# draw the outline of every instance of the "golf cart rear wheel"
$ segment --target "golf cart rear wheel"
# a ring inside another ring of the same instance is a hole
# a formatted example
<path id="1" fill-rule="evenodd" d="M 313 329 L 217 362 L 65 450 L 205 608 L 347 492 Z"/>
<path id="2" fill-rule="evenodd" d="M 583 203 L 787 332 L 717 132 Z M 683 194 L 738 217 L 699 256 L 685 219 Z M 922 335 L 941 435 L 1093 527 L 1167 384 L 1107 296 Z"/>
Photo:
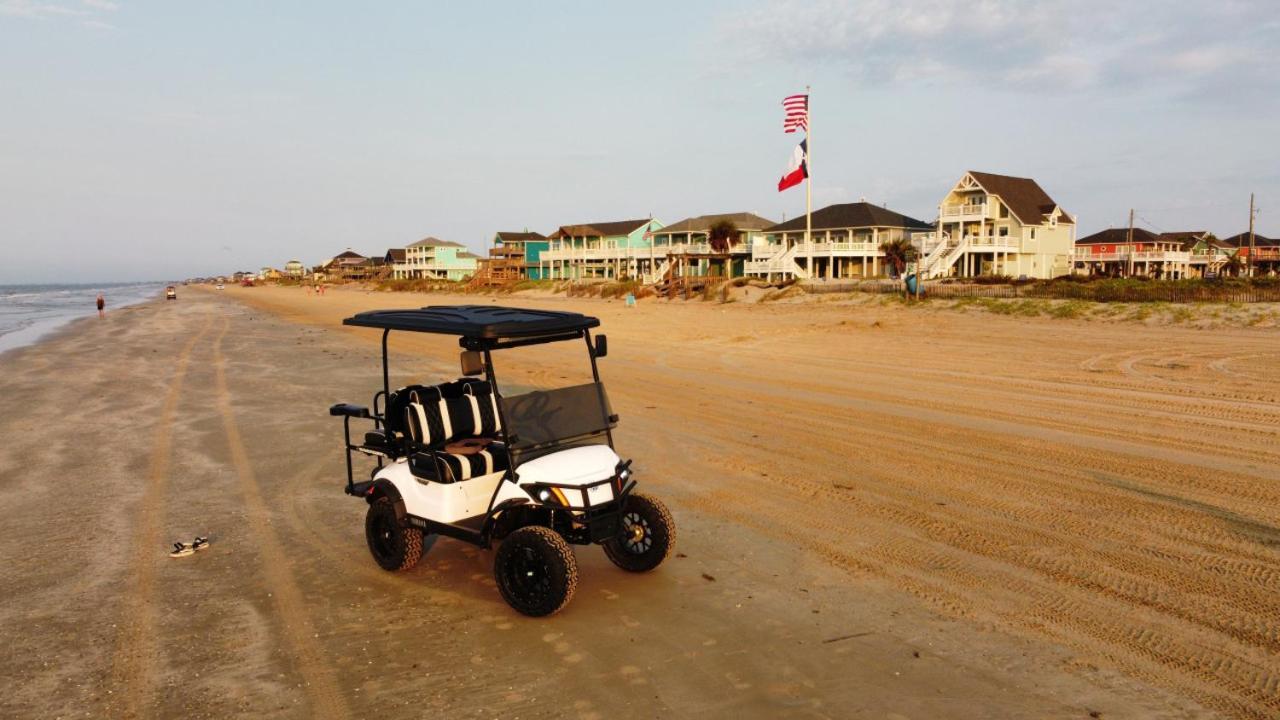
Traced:
<path id="1" fill-rule="evenodd" d="M 508 604 L 520 613 L 534 617 L 554 614 L 570 602 L 576 590 L 578 579 L 576 558 L 569 546 L 561 536 L 549 528 L 538 526 L 527 526 L 514 531 L 506 537 L 496 553 L 494 571 L 499 591 Z"/>
<path id="2" fill-rule="evenodd" d="M 641 493 L 633 493 L 626 500 L 622 515 L 619 536 L 603 543 L 604 552 L 615 565 L 630 572 L 644 572 L 654 569 L 664 561 L 675 544 L 675 526 L 669 511 L 661 501 Z"/>
<path id="3" fill-rule="evenodd" d="M 389 571 L 397 571 L 408 570 L 415 566 L 421 556 L 423 548 L 423 535 L 422 530 L 403 524 L 398 516 L 391 498 L 383 496 L 371 503 L 366 516 L 366 538 L 371 554 L 380 567 Z"/>

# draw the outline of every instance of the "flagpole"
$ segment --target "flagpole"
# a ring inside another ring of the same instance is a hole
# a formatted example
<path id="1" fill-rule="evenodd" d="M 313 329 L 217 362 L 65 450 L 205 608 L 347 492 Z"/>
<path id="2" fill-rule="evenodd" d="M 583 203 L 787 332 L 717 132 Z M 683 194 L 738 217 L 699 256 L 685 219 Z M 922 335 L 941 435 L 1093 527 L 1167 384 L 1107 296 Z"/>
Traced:
<path id="1" fill-rule="evenodd" d="M 810 100 L 810 86 L 806 85 L 805 111 L 806 115 L 805 138 L 806 145 L 804 158 L 806 171 L 805 185 L 806 189 L 806 226 L 804 239 L 807 256 L 807 271 L 811 281 L 813 274 L 813 255 L 811 243 L 811 154 L 812 150 L 811 135 L 812 114 Z"/>

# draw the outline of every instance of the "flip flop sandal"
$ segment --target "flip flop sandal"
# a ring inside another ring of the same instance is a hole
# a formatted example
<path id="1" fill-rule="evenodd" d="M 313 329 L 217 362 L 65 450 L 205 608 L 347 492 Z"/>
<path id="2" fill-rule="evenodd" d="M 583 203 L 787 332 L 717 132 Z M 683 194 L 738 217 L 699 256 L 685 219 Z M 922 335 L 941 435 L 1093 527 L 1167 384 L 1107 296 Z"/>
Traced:
<path id="1" fill-rule="evenodd" d="M 203 550 L 208 548 L 210 543 L 208 537 L 201 537 L 197 536 L 194 540 L 191 546 L 195 551 Z"/>
<path id="2" fill-rule="evenodd" d="M 180 542 L 173 543 L 173 549 L 168 555 L 175 558 L 191 555 L 195 554 L 195 548 L 191 546 Z"/>

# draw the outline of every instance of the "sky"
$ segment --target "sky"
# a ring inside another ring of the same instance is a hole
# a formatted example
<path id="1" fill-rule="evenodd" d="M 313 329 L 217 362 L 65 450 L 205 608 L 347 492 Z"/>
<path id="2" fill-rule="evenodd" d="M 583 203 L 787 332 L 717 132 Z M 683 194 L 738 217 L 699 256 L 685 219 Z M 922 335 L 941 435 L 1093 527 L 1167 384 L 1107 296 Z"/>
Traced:
<path id="1" fill-rule="evenodd" d="M 854 0 L 606 3 L 484 3 L 275 1 L 0 0 L 0 283 L 162 280 L 279 266 L 296 257 L 311 266 L 348 248 L 370 255 L 435 235 L 483 252 L 498 230 L 550 232 L 562 224 L 654 217 L 667 223 L 705 213 L 751 211 L 779 221 L 805 212 L 803 190 L 775 190 L 799 135 L 783 135 L 781 99 L 811 85 L 813 207 L 865 199 L 928 222 L 945 192 L 969 169 L 1033 178 L 1079 221 L 1081 235 L 1126 224 L 1132 207 L 1140 225 L 1156 231 L 1210 230 L 1224 237 L 1247 229 L 1249 193 L 1257 193 L 1257 232 L 1280 236 L 1280 4 L 1274 0 L 1197 2 L 1062 0 Z"/>

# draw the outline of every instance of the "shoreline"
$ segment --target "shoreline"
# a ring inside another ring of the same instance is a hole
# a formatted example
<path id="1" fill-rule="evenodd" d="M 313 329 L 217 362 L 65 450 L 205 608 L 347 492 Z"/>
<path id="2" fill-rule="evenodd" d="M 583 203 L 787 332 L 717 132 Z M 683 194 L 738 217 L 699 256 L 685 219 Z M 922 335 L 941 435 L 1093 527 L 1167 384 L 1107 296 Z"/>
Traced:
<path id="1" fill-rule="evenodd" d="M 7 354 L 29 348 L 72 331 L 81 321 L 98 320 L 96 308 L 84 315 L 66 314 L 44 319 L 27 326 L 0 335 L 0 359 Z M 137 298 L 115 306 L 109 305 L 106 309 L 106 319 L 110 319 L 115 312 L 127 312 L 163 299 L 163 285 L 159 285 L 154 295 Z M 55 285 L 34 287 L 61 287 Z M 95 289 L 99 286 L 84 285 Z M 14 340 L 15 335 L 21 339 Z"/>

